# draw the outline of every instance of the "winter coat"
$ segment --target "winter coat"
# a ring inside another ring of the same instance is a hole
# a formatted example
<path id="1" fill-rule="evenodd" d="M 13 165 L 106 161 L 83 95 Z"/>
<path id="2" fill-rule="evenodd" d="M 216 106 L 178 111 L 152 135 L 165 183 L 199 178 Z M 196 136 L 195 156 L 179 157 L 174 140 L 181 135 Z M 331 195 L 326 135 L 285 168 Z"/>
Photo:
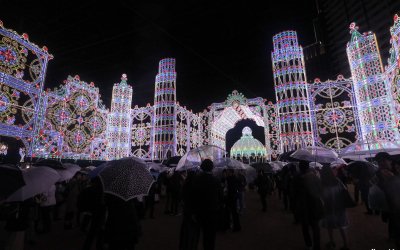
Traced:
<path id="1" fill-rule="evenodd" d="M 296 198 L 295 211 L 297 218 L 301 221 L 312 221 L 319 220 L 323 217 L 324 207 L 322 196 L 322 185 L 320 180 L 315 174 L 309 171 L 296 177 L 294 181 L 294 194 Z"/>

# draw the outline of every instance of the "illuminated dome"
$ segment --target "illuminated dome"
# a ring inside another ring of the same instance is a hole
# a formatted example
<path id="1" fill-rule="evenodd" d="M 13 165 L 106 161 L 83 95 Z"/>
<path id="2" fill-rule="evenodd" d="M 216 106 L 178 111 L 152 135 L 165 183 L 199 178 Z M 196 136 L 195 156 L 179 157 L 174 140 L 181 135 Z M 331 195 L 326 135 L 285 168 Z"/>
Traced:
<path id="1" fill-rule="evenodd" d="M 246 157 L 246 158 L 253 157 L 262 158 L 266 157 L 266 150 L 263 144 L 252 136 L 252 130 L 248 127 L 244 127 L 242 131 L 242 136 L 232 147 L 230 153 L 231 157 L 235 158 L 239 158 Z"/>

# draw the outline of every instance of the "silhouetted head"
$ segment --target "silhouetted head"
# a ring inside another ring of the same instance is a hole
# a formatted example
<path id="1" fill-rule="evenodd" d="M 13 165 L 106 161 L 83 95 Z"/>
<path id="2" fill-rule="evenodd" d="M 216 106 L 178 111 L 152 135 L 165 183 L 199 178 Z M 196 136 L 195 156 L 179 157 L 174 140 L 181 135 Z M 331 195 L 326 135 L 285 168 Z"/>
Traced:
<path id="1" fill-rule="evenodd" d="M 305 172 L 309 169 L 309 162 L 307 161 L 302 161 L 304 160 L 300 161 L 298 167 L 299 165 L 300 172 L 304 173 Z"/>
<path id="2" fill-rule="evenodd" d="M 378 163 L 378 167 L 382 169 L 390 169 L 391 167 L 392 159 L 391 155 L 386 152 L 378 152 L 374 158 L 374 160 Z"/>
<path id="3" fill-rule="evenodd" d="M 211 172 L 214 167 L 213 163 L 210 159 L 206 159 L 201 163 L 200 168 L 205 172 Z"/>
<path id="4" fill-rule="evenodd" d="M 323 166 L 320 172 L 320 176 L 321 180 L 323 186 L 335 186 L 338 184 L 338 180 L 335 175 L 332 168 L 328 166 Z"/>

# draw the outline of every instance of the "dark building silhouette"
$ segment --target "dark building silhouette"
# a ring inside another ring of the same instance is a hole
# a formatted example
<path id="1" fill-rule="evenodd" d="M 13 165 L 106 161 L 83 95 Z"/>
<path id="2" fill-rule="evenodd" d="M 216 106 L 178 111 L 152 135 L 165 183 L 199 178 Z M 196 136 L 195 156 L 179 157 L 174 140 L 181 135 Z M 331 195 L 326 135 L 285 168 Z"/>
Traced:
<path id="1" fill-rule="evenodd" d="M 389 29 L 393 24 L 393 15 L 400 12 L 400 0 L 315 0 L 315 9 L 316 17 L 314 20 L 314 28 L 316 40 L 314 44 L 304 46 L 304 53 L 308 80 L 311 81 L 316 77 L 323 79 L 329 78 L 334 79 L 338 74 L 342 74 L 346 77 L 351 77 L 350 70 L 346 53 L 346 44 L 350 40 L 349 27 L 350 23 L 355 22 L 360 27 L 360 31 L 373 31 L 376 35 L 384 66 L 389 55 L 390 43 L 390 33 Z"/>

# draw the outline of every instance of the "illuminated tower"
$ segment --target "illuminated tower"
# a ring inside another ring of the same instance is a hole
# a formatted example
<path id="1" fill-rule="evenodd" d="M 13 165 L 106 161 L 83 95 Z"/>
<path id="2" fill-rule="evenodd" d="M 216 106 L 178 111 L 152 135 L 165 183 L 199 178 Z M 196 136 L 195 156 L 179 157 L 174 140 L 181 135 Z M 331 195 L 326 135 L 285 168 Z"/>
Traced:
<path id="1" fill-rule="evenodd" d="M 277 112 L 279 125 L 280 149 L 283 152 L 294 150 L 301 147 L 313 145 L 314 142 L 312 130 L 312 125 L 306 79 L 303 51 L 302 47 L 298 45 L 297 34 L 295 31 L 285 31 L 273 36 L 273 43 L 274 49 L 272 53 L 273 71 L 277 105 Z"/>
<path id="2" fill-rule="evenodd" d="M 175 155 L 176 151 L 176 121 L 175 116 L 176 94 L 176 83 L 175 60 L 174 58 L 164 58 L 159 63 L 159 71 L 156 77 L 155 87 L 154 106 L 153 133 L 153 141 L 152 158 L 162 160 Z"/>
<path id="3" fill-rule="evenodd" d="M 114 84 L 113 89 L 112 95 L 111 110 L 108 118 L 107 135 L 107 139 L 108 143 L 107 148 L 107 154 L 109 159 L 117 159 L 130 156 L 131 142 L 131 113 L 132 91 L 132 87 L 127 84 L 127 78 L 126 74 L 123 74 L 120 83 Z"/>
<path id="4" fill-rule="evenodd" d="M 367 143 L 378 141 L 399 141 L 399 133 L 395 121 L 395 111 L 388 83 L 384 81 L 383 70 L 380 54 L 376 38 L 374 33 L 370 32 L 362 34 L 358 32 L 358 28 L 353 22 L 350 26 L 351 39 L 347 46 L 347 54 L 350 66 L 357 105 L 359 122 L 361 129 L 361 134 L 358 139 Z"/>

